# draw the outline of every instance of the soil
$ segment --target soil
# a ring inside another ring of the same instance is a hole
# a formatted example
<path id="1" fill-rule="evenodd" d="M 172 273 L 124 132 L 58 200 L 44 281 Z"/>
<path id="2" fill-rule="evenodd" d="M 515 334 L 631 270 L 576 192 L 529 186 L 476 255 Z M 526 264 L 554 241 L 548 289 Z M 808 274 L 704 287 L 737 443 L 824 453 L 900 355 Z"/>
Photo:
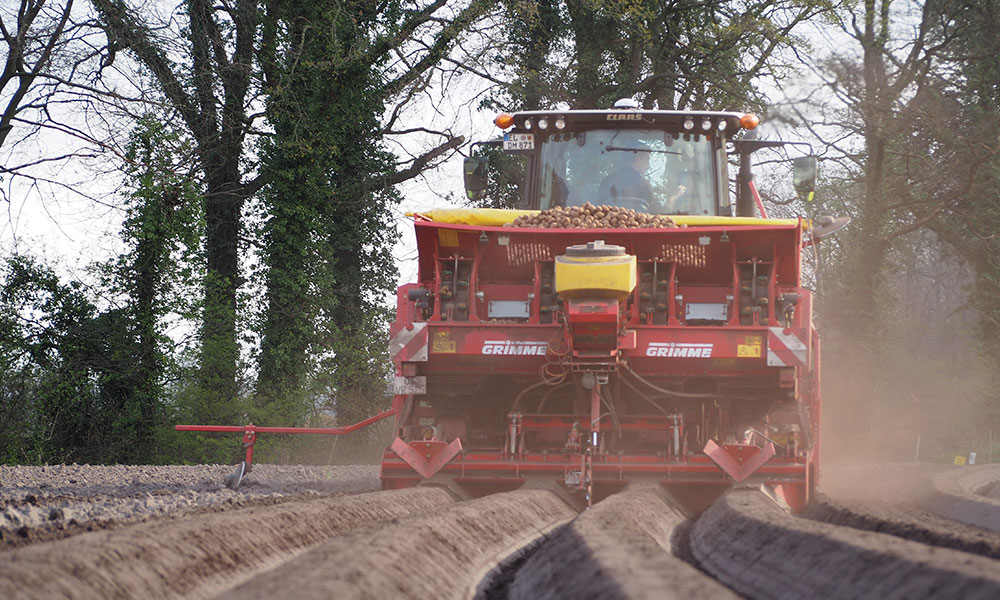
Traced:
<path id="1" fill-rule="evenodd" d="M 926 544 L 959 550 L 1000 560 L 1000 533 L 994 532 L 942 517 L 907 503 L 865 503 L 833 500 L 821 495 L 815 499 L 803 514 L 804 517 L 836 525 L 888 534 Z"/>
<path id="2" fill-rule="evenodd" d="M 326 540 L 359 527 L 451 504 L 456 499 L 447 491 L 433 487 L 293 502 L 171 519 L 160 519 L 127 527 L 84 534 L 0 553 L 0 597 L 12 600 L 20 598 L 196 598 L 211 597 L 269 567 L 279 564 Z M 363 553 L 367 548 L 359 547 L 347 553 Z"/>
<path id="3" fill-rule="evenodd" d="M 951 465 L 902 464 L 883 464 L 824 469 L 820 489 L 829 499 L 856 507 L 869 506 L 872 513 L 885 513 L 888 507 L 895 507 L 897 514 L 913 513 L 913 520 L 919 520 L 925 515 L 937 515 L 928 522 L 940 522 L 946 519 L 957 529 L 970 530 L 986 530 L 1000 533 L 1000 500 L 990 497 L 990 492 L 1000 484 L 1000 465 L 983 465 L 972 467 L 958 467 Z M 892 515 L 885 515 L 891 521 L 897 519 Z M 930 534 L 928 540 L 937 538 L 936 534 Z"/>
<path id="4" fill-rule="evenodd" d="M 71 466 L 0 468 L 0 598 L 273 598 L 277 597 L 426 598 L 637 598 L 708 597 L 841 598 L 1000 597 L 1000 535 L 927 512 L 928 499 L 961 498 L 951 511 L 975 504 L 976 511 L 990 511 L 996 502 L 985 496 L 996 484 L 979 471 L 919 465 L 873 465 L 825 470 L 820 495 L 804 517 L 792 517 L 756 490 L 733 490 L 694 522 L 685 519 L 658 487 L 638 488 L 614 495 L 579 515 L 556 495 L 543 490 L 525 490 L 462 502 L 444 489 L 430 487 L 380 492 L 377 467 L 306 467 L 257 465 L 237 493 L 221 485 L 230 466 L 163 467 L 95 467 Z M 975 490 L 961 488 L 968 481 L 975 481 Z"/>
<path id="5" fill-rule="evenodd" d="M 493 495 L 418 515 L 393 521 L 391 527 L 374 527 L 331 539 L 318 547 L 228 592 L 222 598 L 243 600 L 285 598 L 468 598 L 486 573 L 495 568 L 503 558 L 576 516 L 576 512 L 554 494 L 543 490 L 526 490 Z"/>
<path id="6" fill-rule="evenodd" d="M 36 466 L 0 466 L 0 550 L 150 519 L 236 508 L 243 506 L 276 504 L 293 499 L 374 491 L 380 488 L 377 466 L 290 466 L 259 464 L 245 477 L 239 491 L 233 491 L 223 486 L 223 480 L 234 468 L 227 465 L 175 466 L 99 466 L 75 465 Z"/>
<path id="7" fill-rule="evenodd" d="M 572 598 L 576 600 L 626 598 L 737 598 L 732 592 L 671 553 L 673 532 L 685 519 L 684 515 L 665 500 L 660 490 L 653 487 L 615 494 L 594 506 L 571 523 L 557 530 L 528 557 L 515 573 L 506 575 L 513 578 L 504 593 L 491 596 L 515 599 Z M 480 598 L 491 597 L 482 592 Z"/>
<path id="8" fill-rule="evenodd" d="M 723 496 L 696 523 L 691 535 L 692 551 L 702 567 L 740 593 L 749 597 L 796 598 L 938 598 L 943 596 L 961 598 L 1000 598 L 1000 563 L 993 559 L 945 548 L 939 548 L 885 534 L 851 529 L 789 515 L 757 490 L 736 490 Z"/>

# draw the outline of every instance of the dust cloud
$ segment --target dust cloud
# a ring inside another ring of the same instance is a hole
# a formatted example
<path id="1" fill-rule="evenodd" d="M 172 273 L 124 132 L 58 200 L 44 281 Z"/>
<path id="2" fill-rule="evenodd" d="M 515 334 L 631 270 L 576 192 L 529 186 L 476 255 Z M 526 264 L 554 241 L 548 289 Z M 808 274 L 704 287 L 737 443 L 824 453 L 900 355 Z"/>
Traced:
<path id="1" fill-rule="evenodd" d="M 983 357 L 977 334 L 978 314 L 968 308 L 967 290 L 971 287 L 967 269 L 939 253 L 909 267 L 899 264 L 885 280 L 886 297 L 868 313 L 859 315 L 858 303 L 836 297 L 836 285 L 817 306 L 822 348 L 822 465 L 825 473 L 832 467 L 886 463 L 954 464 L 955 458 L 977 453 L 977 463 L 987 463 L 991 436 L 995 460 L 1000 457 L 1000 416 L 995 389 L 996 377 Z M 851 318 L 867 319 L 871 325 L 859 328 Z M 844 309 L 849 303 L 854 313 Z"/>

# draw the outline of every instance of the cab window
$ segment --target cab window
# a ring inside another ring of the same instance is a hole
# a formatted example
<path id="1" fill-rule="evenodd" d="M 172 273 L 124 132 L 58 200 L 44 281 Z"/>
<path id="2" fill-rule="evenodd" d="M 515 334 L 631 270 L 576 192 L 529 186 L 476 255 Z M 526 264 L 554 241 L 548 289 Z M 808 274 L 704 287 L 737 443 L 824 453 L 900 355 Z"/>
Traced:
<path id="1" fill-rule="evenodd" d="M 691 134 L 677 134 L 656 130 L 608 130 L 555 133 L 544 139 L 541 146 L 538 174 L 539 208 L 590 204 L 621 206 L 653 214 L 716 214 L 715 144 L 709 137 Z"/>

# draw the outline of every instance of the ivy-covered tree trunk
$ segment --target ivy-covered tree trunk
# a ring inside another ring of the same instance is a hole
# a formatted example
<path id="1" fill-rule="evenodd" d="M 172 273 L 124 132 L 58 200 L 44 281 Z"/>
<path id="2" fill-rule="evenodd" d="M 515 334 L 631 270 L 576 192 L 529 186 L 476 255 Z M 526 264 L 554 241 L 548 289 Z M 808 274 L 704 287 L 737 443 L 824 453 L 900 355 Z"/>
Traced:
<path id="1" fill-rule="evenodd" d="M 267 108 L 276 133 L 263 146 L 269 181 L 264 194 L 269 217 L 263 228 L 267 308 L 263 316 L 260 364 L 256 396 L 256 412 L 269 423 L 300 423 L 312 409 L 323 406 L 336 407 L 338 418 L 349 420 L 369 407 L 355 408 L 365 396 L 380 395 L 384 389 L 384 363 L 376 348 L 384 339 L 383 293 L 393 285 L 395 272 L 390 251 L 395 235 L 389 209 L 398 199 L 385 182 L 394 169 L 392 157 L 381 150 L 380 117 L 383 109 L 377 86 L 381 59 L 370 55 L 368 44 L 380 17 L 363 4 L 346 11 L 319 1 L 273 4 L 267 20 L 279 25 L 271 34 L 282 35 L 264 46 L 272 51 L 265 61 L 269 96 Z M 321 365 L 327 376 L 318 376 L 316 368 Z"/>
<path id="2" fill-rule="evenodd" d="M 459 37 L 494 2 L 474 0 L 445 18 L 438 15 L 445 3 L 413 4 L 394 0 L 378 6 L 357 1 L 336 5 L 312 0 L 269 3 L 264 20 L 261 59 L 270 120 L 275 132 L 260 147 L 267 181 L 263 197 L 268 216 L 262 231 L 266 297 L 255 407 L 260 422 L 294 424 L 315 410 L 331 410 L 342 424 L 357 420 L 385 401 L 388 368 L 386 335 L 390 312 L 384 302 L 397 281 L 392 249 L 397 237 L 391 209 L 400 201 L 392 185 L 420 173 L 432 156 L 463 141 L 454 137 L 398 172 L 395 156 L 385 150 L 382 120 L 389 101 L 409 98 L 422 86 L 426 73 L 440 63 Z"/>
<path id="3" fill-rule="evenodd" d="M 164 273 L 170 267 L 164 263 L 169 259 L 171 245 L 172 205 L 167 194 L 162 193 L 146 200 L 140 208 L 138 222 L 140 236 L 136 242 L 133 265 L 123 275 L 134 275 L 134 296 L 130 310 L 135 333 L 132 337 L 134 346 L 119 349 L 127 353 L 134 351 L 129 404 L 126 412 L 133 422 L 135 430 L 130 460 L 137 463 L 149 463 L 154 457 L 154 431 L 162 397 L 165 358 L 161 348 L 160 321 L 164 311 L 162 310 Z"/>
<path id="4" fill-rule="evenodd" d="M 205 221 L 205 255 L 206 273 L 203 285 L 204 293 L 202 311 L 200 364 L 198 374 L 202 409 L 196 417 L 202 422 L 234 423 L 242 420 L 239 400 L 238 369 L 240 351 L 237 336 L 237 293 L 242 284 L 239 265 L 239 245 L 242 217 L 241 212 L 246 196 L 235 164 L 229 164 L 209 176 L 203 200 Z M 231 148 L 239 157 L 240 151 L 236 148 Z"/>
<path id="5" fill-rule="evenodd" d="M 127 216 L 121 234 L 129 249 L 118 261 L 113 273 L 112 288 L 126 292 L 129 300 L 125 313 L 129 334 L 126 341 L 116 350 L 129 376 L 124 413 L 122 437 L 129 442 L 123 460 L 141 463 L 157 460 L 156 430 L 162 423 L 166 396 L 165 376 L 170 357 L 167 350 L 163 319 L 169 312 L 185 310 L 172 299 L 173 294 L 186 283 L 179 273 L 185 271 L 180 264 L 188 262 L 197 251 L 199 237 L 191 231 L 200 214 L 193 183 L 189 178 L 177 174 L 178 141 L 176 133 L 156 117 L 150 116 L 139 121 L 129 146 L 129 164 L 134 165 L 127 173 L 132 191 L 126 203 Z"/>
<path id="6" fill-rule="evenodd" d="M 210 423 L 232 423 L 242 421 L 238 384 L 239 346 L 237 338 L 237 293 L 242 283 L 239 266 L 239 249 L 243 204 L 258 186 L 243 179 L 244 142 L 251 123 L 246 114 L 256 38 L 257 1 L 239 0 L 220 8 L 204 0 L 186 0 L 183 6 L 189 21 L 177 38 L 169 38 L 173 30 L 146 22 L 147 15 L 121 0 L 92 0 L 99 22 L 118 51 L 128 51 L 151 73 L 160 93 L 180 119 L 195 144 L 194 152 L 202 175 L 205 268 L 200 333 L 201 349 L 196 386 L 190 394 L 193 420 Z M 181 50 L 187 53 L 178 61 L 175 54 Z"/>

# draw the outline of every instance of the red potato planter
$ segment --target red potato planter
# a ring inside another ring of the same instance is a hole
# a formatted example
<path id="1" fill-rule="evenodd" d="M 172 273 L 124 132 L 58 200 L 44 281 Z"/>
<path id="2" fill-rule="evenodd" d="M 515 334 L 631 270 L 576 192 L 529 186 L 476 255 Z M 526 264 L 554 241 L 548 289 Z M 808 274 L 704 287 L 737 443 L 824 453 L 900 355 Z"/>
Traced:
<path id="1" fill-rule="evenodd" d="M 392 490 L 431 482 L 470 497 L 528 487 L 552 488 L 584 506 L 638 482 L 660 484 L 691 509 L 700 510 L 733 484 L 765 485 L 797 511 L 804 507 L 817 484 L 819 453 L 819 337 L 812 323 L 812 295 L 802 282 L 803 250 L 846 222 L 767 219 L 749 168 L 753 151 L 783 144 L 742 138 L 743 129 L 756 127 L 756 119 L 735 113 L 639 110 L 627 104 L 613 110 L 537 111 L 501 116 L 505 152 L 523 158 L 522 210 L 437 210 L 414 215 L 418 261 L 417 281 L 400 287 L 389 343 L 395 371 L 393 408 L 368 421 L 394 416 L 397 436 L 382 457 L 382 487 Z M 486 160 L 471 156 L 465 166 L 467 191 L 474 198 L 485 189 Z M 796 188 L 811 195 L 816 159 L 796 160 Z M 199 431 L 243 431 L 249 465 L 256 434 L 278 429 L 200 426 Z M 735 208 L 730 204 L 727 150 L 740 158 Z M 345 428 L 299 432 L 340 434 Z"/>

